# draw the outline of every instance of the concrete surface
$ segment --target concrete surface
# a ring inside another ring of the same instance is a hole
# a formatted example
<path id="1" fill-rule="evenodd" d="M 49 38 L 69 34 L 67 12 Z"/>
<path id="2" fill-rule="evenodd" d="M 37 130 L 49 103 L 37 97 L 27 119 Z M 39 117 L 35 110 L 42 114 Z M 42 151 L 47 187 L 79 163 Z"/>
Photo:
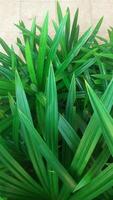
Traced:
<path id="1" fill-rule="evenodd" d="M 56 0 L 9 0 L 3 1 L 5 0 L 0 0 L 0 37 L 4 38 L 9 44 L 14 44 L 16 40 L 16 37 L 19 33 L 20 35 L 19 31 L 14 25 L 16 22 L 17 24 L 20 19 L 24 20 L 27 26 L 30 27 L 32 19 L 32 18 L 36 16 L 37 20 L 38 23 L 41 24 L 47 11 L 49 11 L 50 20 L 51 19 L 55 19 L 56 17 Z M 91 24 L 95 25 L 101 16 L 104 16 L 104 22 L 101 28 L 100 34 L 106 37 L 107 37 L 107 33 L 106 29 L 110 26 L 113 26 L 113 0 L 61 0 L 61 3 L 64 13 L 66 8 L 68 5 L 71 11 L 72 18 L 77 7 L 78 9 L 79 7 L 79 22 L 81 26 L 81 32 L 82 32 L 87 29 Z M 50 21 L 50 28 L 49 30 L 51 34 L 53 34 L 52 21 Z"/>

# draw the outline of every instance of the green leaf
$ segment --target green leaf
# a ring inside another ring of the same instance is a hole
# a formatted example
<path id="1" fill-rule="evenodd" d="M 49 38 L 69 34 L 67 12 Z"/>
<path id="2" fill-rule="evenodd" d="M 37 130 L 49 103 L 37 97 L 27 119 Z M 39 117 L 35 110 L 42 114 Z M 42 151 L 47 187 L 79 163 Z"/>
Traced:
<path id="1" fill-rule="evenodd" d="M 46 170 L 44 164 L 44 162 L 41 155 L 40 156 L 40 152 L 35 153 L 37 152 L 36 151 L 32 142 L 29 137 L 26 137 L 26 143 L 28 152 L 31 159 L 32 163 L 37 175 L 45 189 L 46 191 L 48 187 L 48 184 Z M 31 122 L 33 125 L 33 122 L 29 107 L 25 93 L 19 76 L 17 71 L 16 74 L 15 78 L 16 86 L 16 91 L 17 107 L 18 109 L 22 109 L 21 110 L 28 118 Z M 23 122 L 21 122 L 22 126 L 22 129 L 23 133 L 28 134 L 28 130 L 27 132 L 24 126 Z"/>
<path id="2" fill-rule="evenodd" d="M 15 68 L 17 68 L 17 58 L 13 48 L 12 46 L 11 51 L 11 60 L 12 70 L 14 71 Z"/>
<path id="3" fill-rule="evenodd" d="M 13 118 L 12 122 L 13 120 L 12 124 L 13 122 L 12 129 L 12 136 L 16 146 L 17 146 L 18 149 L 19 147 L 19 124 L 20 126 L 19 118 L 18 114 L 17 107 L 13 98 L 10 94 L 9 96 L 9 101 L 12 113 L 13 117 Z"/>
<path id="4" fill-rule="evenodd" d="M 42 189 L 43 193 L 40 194 L 37 190 L 37 193 L 36 190 L 32 190 L 32 188 L 29 188 L 28 185 L 17 179 L 13 176 L 7 174 L 9 173 L 6 172 L 0 172 L 0 191 L 1 195 L 6 197 L 8 198 L 15 199 L 15 195 L 17 199 L 29 199 L 33 198 L 33 199 L 37 197 L 38 194 L 39 198 L 44 199 L 45 199 L 44 196 L 45 194 L 43 190 Z"/>
<path id="5" fill-rule="evenodd" d="M 66 109 L 66 118 L 68 122 L 69 122 L 72 127 L 74 127 L 75 123 L 74 119 L 75 117 L 75 111 L 76 113 L 74 105 L 76 97 L 76 87 L 75 83 L 76 85 L 75 80 L 75 75 L 73 74 L 69 90 L 67 98 Z"/>
<path id="6" fill-rule="evenodd" d="M 103 21 L 103 17 L 102 17 L 97 24 L 92 33 L 88 41 L 88 42 L 87 46 L 91 46 L 90 45 L 94 40 L 98 32 Z"/>
<path id="7" fill-rule="evenodd" d="M 82 188 L 71 197 L 70 200 L 76 200 L 74 199 L 80 200 L 84 200 L 82 199 L 88 200 L 92 200 L 99 196 L 99 195 L 103 193 L 109 189 L 113 186 L 113 164 L 110 164 L 107 168 L 103 170 L 100 174 L 91 181 L 92 182 L 88 184 Z"/>
<path id="8" fill-rule="evenodd" d="M 54 73 L 52 66 L 51 66 L 49 71 L 48 80 L 47 78 L 46 95 L 46 138 L 49 146 L 52 150 L 53 152 L 57 157 L 57 153 L 58 137 L 58 112 L 57 97 L 57 93 L 55 80 Z"/>
<path id="9" fill-rule="evenodd" d="M 75 152 L 76 148 L 77 148 L 80 141 L 80 139 L 76 132 L 75 131 L 64 117 L 59 113 L 58 128 L 59 131 L 66 142 L 72 151 Z M 42 92 L 41 94 L 39 94 L 37 95 L 37 99 L 44 108 L 46 105 L 46 99 L 44 95 L 43 94 Z M 42 129 L 44 129 L 43 122 L 41 123 L 42 125 Z M 44 114 L 43 117 L 44 119 Z M 45 139 L 45 136 L 44 137 Z"/>
<path id="10" fill-rule="evenodd" d="M 0 39 L 0 43 L 2 47 L 9 56 L 11 54 L 11 50 L 4 40 L 1 38 Z"/>
<path id="11" fill-rule="evenodd" d="M 97 57 L 97 62 L 99 66 L 99 68 L 101 75 L 105 78 L 106 75 L 106 70 L 103 62 L 100 62 L 102 61 L 98 58 Z M 106 88 L 108 84 L 107 83 L 106 79 L 105 79 L 103 80 L 103 84 L 104 82 L 103 87 Z"/>
<path id="12" fill-rule="evenodd" d="M 39 150 L 40 152 L 51 166 L 56 173 L 57 173 L 59 177 L 63 182 L 66 186 L 72 190 L 74 189 L 76 184 L 72 177 L 71 176 L 67 171 L 61 164 L 56 157 L 52 152 L 44 141 L 41 137 L 40 135 L 33 126 L 30 120 L 20 111 L 19 110 L 19 115 L 21 120 L 25 126 L 27 130 L 28 134 L 24 133 L 24 137 L 30 137 L 30 138 L 32 141 L 34 145 L 35 149 L 38 153 Z"/>
<path id="13" fill-rule="evenodd" d="M 35 41 L 36 29 L 36 16 L 33 20 L 31 30 L 31 34 L 32 32 L 30 39 L 30 45 L 32 50 L 33 50 L 35 45 Z"/>
<path id="14" fill-rule="evenodd" d="M 73 42 L 74 42 L 77 30 L 78 14 L 79 12 L 78 8 L 75 13 L 73 22 L 72 27 L 70 38 L 69 44 L 69 48 L 72 48 Z"/>
<path id="15" fill-rule="evenodd" d="M 36 182 L 21 166 L 8 152 L 0 143 L 0 157 L 1 161 L 7 168 L 16 178 L 24 183 L 25 183 L 25 184 L 29 189 L 31 188 L 34 192 L 39 193 L 41 193 L 43 190 L 41 188 Z"/>
<path id="16" fill-rule="evenodd" d="M 46 128 L 45 127 L 46 137 L 46 141 L 48 145 L 56 157 L 58 157 L 58 113 L 57 96 L 56 84 L 55 80 L 54 73 L 52 66 L 51 66 L 49 71 L 48 80 L 47 78 L 46 95 L 46 120 L 45 124 Z M 57 175 L 54 171 L 54 173 L 49 173 L 50 181 L 50 187 L 52 190 L 52 194 L 54 198 L 54 192 L 56 196 L 58 192 L 58 182 Z M 50 171 L 54 170 L 48 166 L 49 169 L 48 170 Z"/>
<path id="17" fill-rule="evenodd" d="M 97 53 L 96 55 L 100 57 L 101 58 L 102 57 L 106 58 L 113 59 L 113 54 L 111 53 Z"/>
<path id="18" fill-rule="evenodd" d="M 58 127 L 59 131 L 66 142 L 72 151 L 75 152 L 79 144 L 80 140 L 80 139 L 76 132 L 75 131 L 64 117 L 60 114 L 59 118 L 59 122 Z"/>
<path id="19" fill-rule="evenodd" d="M 29 74 L 31 81 L 35 84 L 37 84 L 36 76 L 34 67 L 32 55 L 30 45 L 28 39 L 26 42 L 25 50 L 27 65 Z"/>
<path id="20" fill-rule="evenodd" d="M 87 126 L 83 136 L 81 140 L 79 145 L 72 162 L 71 167 L 72 171 L 76 172 L 76 174 L 81 175 L 83 172 L 97 144 L 100 138 L 101 134 L 101 128 L 99 127 L 99 123 L 97 117 L 93 114 Z M 113 104 L 113 94 L 112 96 L 113 90 L 113 79 L 112 79 L 107 88 L 104 94 L 101 99 L 107 109 L 109 113 L 111 109 Z"/>
<path id="21" fill-rule="evenodd" d="M 47 42 L 48 30 L 48 15 L 46 15 L 41 31 L 41 33 L 39 45 L 38 59 L 37 64 L 37 73 L 38 87 L 41 88 L 43 75 L 44 68 L 44 64 L 46 51 Z"/>
<path id="22" fill-rule="evenodd" d="M 110 153 L 108 148 L 106 144 L 101 152 L 97 157 L 93 164 L 86 174 L 85 174 L 76 187 L 75 190 L 76 191 L 88 184 L 88 183 L 92 181 L 92 179 L 100 173 L 103 167 L 105 167 L 106 163 L 108 160 L 110 156 Z"/>
<path id="23" fill-rule="evenodd" d="M 14 83 L 12 81 L 0 80 L 0 95 L 6 96 L 5 95 L 7 96 L 10 91 L 11 94 L 14 93 Z"/>
<path id="24" fill-rule="evenodd" d="M 95 58 L 91 58 L 85 62 L 83 63 L 85 64 L 80 65 L 80 66 L 75 68 L 75 70 L 73 67 L 73 71 L 75 74 L 75 76 L 79 76 L 80 75 L 88 69 L 89 69 L 89 67 L 93 66 L 95 64 L 96 60 Z"/>
<path id="25" fill-rule="evenodd" d="M 90 35 L 92 31 L 92 29 L 88 29 L 81 37 L 77 43 L 71 50 L 68 54 L 65 60 L 64 61 L 57 70 L 55 76 L 56 74 L 56 79 L 57 77 L 57 75 L 58 77 L 60 73 L 61 74 L 68 66 L 75 56 L 77 56 L 82 47 L 86 42 L 90 36 Z"/>
<path id="26" fill-rule="evenodd" d="M 43 96 L 37 94 L 36 97 L 36 110 L 38 125 L 38 129 L 40 133 L 43 137 L 44 139 L 45 137 L 45 103 L 44 105 L 42 104 L 44 99 L 43 100 Z"/>
<path id="27" fill-rule="evenodd" d="M 0 74 L 9 79 L 10 80 L 14 79 L 14 76 L 11 70 L 4 67 L 0 66 Z"/>
<path id="28" fill-rule="evenodd" d="M 70 29 L 70 23 L 71 25 L 70 18 L 70 10 L 71 9 L 67 8 L 67 18 L 65 32 L 65 38 L 67 51 L 69 51 L 69 43 Z"/>
<path id="29" fill-rule="evenodd" d="M 59 24 L 60 24 L 63 18 L 62 10 L 60 4 L 58 0 L 57 1 L 57 12 L 58 20 Z"/>
<path id="30" fill-rule="evenodd" d="M 107 144 L 112 156 L 113 156 L 113 119 L 111 117 L 103 104 L 93 90 L 88 84 L 87 82 L 86 85 L 88 93 L 90 100 L 91 103 L 95 113 L 100 123 L 99 124 L 102 130 L 103 135 L 105 139 L 105 141 Z"/>
<path id="31" fill-rule="evenodd" d="M 67 54 L 66 48 L 66 44 L 64 32 L 63 32 L 62 36 L 60 40 L 61 51 L 58 53 L 62 55 L 61 56 L 65 58 Z M 58 28 L 58 27 L 55 21 L 53 21 L 53 25 L 56 32 L 57 32 Z"/>
<path id="32" fill-rule="evenodd" d="M 26 114 L 26 115 L 30 120 L 31 122 L 32 120 L 32 118 L 28 103 L 26 97 L 23 87 L 22 83 L 19 76 L 18 72 L 16 70 L 15 77 L 16 91 L 17 105 L 20 109 L 21 107 L 21 111 L 25 114 Z"/>
<path id="33" fill-rule="evenodd" d="M 12 121 L 12 117 L 9 117 L 0 121 L 0 134 L 5 132 L 5 130 L 11 126 Z"/>
<path id="34" fill-rule="evenodd" d="M 45 71 L 44 76 L 45 80 L 48 75 L 49 68 L 50 64 L 50 62 L 52 62 L 55 56 L 56 52 L 58 48 L 58 46 L 61 40 L 63 31 L 64 29 L 64 27 L 66 23 L 67 15 L 62 19 L 62 20 L 59 26 L 59 28 L 58 28 L 54 38 L 52 42 L 51 47 L 48 54 L 47 59 L 47 60 L 45 67 Z"/>

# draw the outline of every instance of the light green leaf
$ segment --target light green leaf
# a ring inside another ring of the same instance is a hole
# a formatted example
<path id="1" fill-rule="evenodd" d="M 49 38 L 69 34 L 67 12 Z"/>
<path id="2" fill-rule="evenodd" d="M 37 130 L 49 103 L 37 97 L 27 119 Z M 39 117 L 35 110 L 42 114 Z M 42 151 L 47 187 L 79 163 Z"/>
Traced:
<path id="1" fill-rule="evenodd" d="M 32 163 L 37 175 L 45 189 L 46 191 L 48 187 L 48 185 L 47 176 L 45 167 L 44 162 L 41 155 L 40 156 L 40 152 L 37 152 L 37 154 L 31 139 L 28 137 L 27 136 L 25 141 L 27 146 L 27 148 L 28 152 L 31 159 Z M 25 93 L 19 76 L 17 72 L 16 73 L 15 81 L 16 83 L 16 91 L 17 107 L 18 109 L 22 109 L 21 110 L 28 118 L 31 122 L 33 125 L 33 122 L 29 107 Z M 24 134 L 28 134 L 28 130 L 27 132 L 24 126 L 23 121 L 21 122 L 22 126 L 22 130 Z"/>
<path id="2" fill-rule="evenodd" d="M 77 30 L 78 16 L 79 10 L 77 9 L 75 13 L 73 22 L 72 27 L 70 38 L 69 44 L 69 48 L 72 48 L 72 46 L 74 42 Z"/>
<path id="3" fill-rule="evenodd" d="M 54 73 L 52 66 L 51 66 L 49 71 L 48 80 L 47 78 L 46 95 L 46 120 L 45 124 L 46 128 L 45 127 L 46 137 L 46 141 L 49 147 L 57 158 L 58 156 L 58 113 L 57 96 L 56 84 L 55 80 Z M 52 196 L 55 198 L 54 194 L 55 195 L 57 195 L 58 191 L 58 180 L 56 172 L 52 173 L 49 173 L 50 183 L 50 187 L 52 190 Z M 48 170 L 50 171 L 54 170 L 49 166 L 48 165 Z"/>
<path id="4" fill-rule="evenodd" d="M 57 77 L 58 76 L 68 67 L 68 66 L 75 56 L 77 56 L 82 47 L 86 42 L 90 36 L 92 32 L 92 29 L 91 28 L 87 30 L 81 37 L 78 41 L 77 43 L 71 50 L 68 54 L 66 58 L 57 70 L 55 76 L 56 74 L 56 79 Z"/>
<path id="5" fill-rule="evenodd" d="M 56 52 L 58 48 L 58 46 L 61 40 L 63 31 L 64 29 L 64 27 L 66 23 L 67 15 L 62 19 L 62 20 L 59 26 L 59 28 L 58 28 L 52 43 L 51 46 L 50 50 L 48 54 L 47 61 L 45 67 L 45 74 L 44 72 L 45 80 L 48 75 L 49 68 L 50 64 L 50 62 L 52 62 L 55 56 Z"/>
<path id="6" fill-rule="evenodd" d="M 61 7 L 59 1 L 57 0 L 57 14 L 59 25 L 61 23 L 63 16 Z"/>
<path id="7" fill-rule="evenodd" d="M 47 78 L 46 95 L 46 109 L 47 107 L 46 112 L 46 138 L 49 146 L 52 150 L 55 155 L 57 156 L 57 152 L 58 138 L 58 112 L 57 97 L 57 93 L 55 80 L 54 73 L 52 66 L 51 66 L 49 71 L 48 80 Z"/>
<path id="8" fill-rule="evenodd" d="M 27 65 L 29 74 L 31 81 L 35 84 L 37 84 L 36 76 L 34 67 L 32 55 L 30 45 L 28 39 L 26 42 L 25 50 Z"/>

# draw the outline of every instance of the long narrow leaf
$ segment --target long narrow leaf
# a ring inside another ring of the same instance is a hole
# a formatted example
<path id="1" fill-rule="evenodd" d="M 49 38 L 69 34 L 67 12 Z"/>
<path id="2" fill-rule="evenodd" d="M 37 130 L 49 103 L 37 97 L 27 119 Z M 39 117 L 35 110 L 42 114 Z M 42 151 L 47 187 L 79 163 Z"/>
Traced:
<path id="1" fill-rule="evenodd" d="M 111 153 L 112 156 L 113 154 L 113 119 L 111 117 L 103 104 L 97 96 L 93 90 L 88 84 L 87 82 L 86 84 L 88 93 L 90 100 L 91 103 L 95 113 L 100 122 L 99 124 L 102 130 L 103 135 L 105 139 L 105 143 L 106 142 Z"/>
<path id="2" fill-rule="evenodd" d="M 34 67 L 32 55 L 30 45 L 28 39 L 26 42 L 25 51 L 27 64 L 29 75 L 31 79 L 31 81 L 35 84 L 37 84 L 36 76 Z"/>
<path id="3" fill-rule="evenodd" d="M 41 87 L 43 74 L 44 66 L 44 62 L 46 50 L 47 41 L 48 31 L 48 14 L 45 18 L 41 31 L 41 33 L 39 45 L 38 59 L 37 64 L 37 75 L 39 89 Z"/>
<path id="4" fill-rule="evenodd" d="M 40 151 L 40 152 L 51 166 L 55 171 L 66 186 L 72 190 L 74 189 L 76 184 L 72 177 L 70 175 L 67 171 L 61 164 L 51 151 L 43 140 L 30 121 L 20 110 L 19 113 L 20 118 L 24 124 L 27 130 L 29 135 L 24 134 L 24 137 L 30 137 L 34 144 L 35 148 L 37 152 Z"/>

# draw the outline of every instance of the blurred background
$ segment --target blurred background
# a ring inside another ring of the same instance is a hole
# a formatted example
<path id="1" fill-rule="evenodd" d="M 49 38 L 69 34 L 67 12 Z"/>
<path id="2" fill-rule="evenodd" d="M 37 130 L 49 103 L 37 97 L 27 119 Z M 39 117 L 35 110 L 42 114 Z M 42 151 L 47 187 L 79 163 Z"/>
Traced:
<path id="1" fill-rule="evenodd" d="M 16 36 L 20 34 L 18 29 L 14 26 L 15 22 L 17 24 L 20 19 L 24 20 L 25 23 L 29 28 L 33 19 L 36 15 L 38 25 L 39 24 L 42 23 L 45 15 L 49 10 L 50 24 L 49 31 L 52 35 L 54 32 L 52 26 L 52 19 L 56 18 L 56 0 L 4 0 L 0 0 L 0 37 L 1 37 L 6 40 L 9 44 L 14 44 L 16 40 Z M 69 7 L 71 11 L 71 17 L 73 17 L 74 13 L 77 8 L 79 8 L 79 22 L 81 26 L 81 32 L 82 32 L 87 29 L 90 25 L 95 25 L 98 20 L 99 20 L 101 16 L 104 16 L 104 19 L 100 32 L 101 35 L 107 37 L 107 29 L 109 26 L 113 26 L 113 0 L 60 0 L 62 8 L 65 14 L 66 7 Z"/>

